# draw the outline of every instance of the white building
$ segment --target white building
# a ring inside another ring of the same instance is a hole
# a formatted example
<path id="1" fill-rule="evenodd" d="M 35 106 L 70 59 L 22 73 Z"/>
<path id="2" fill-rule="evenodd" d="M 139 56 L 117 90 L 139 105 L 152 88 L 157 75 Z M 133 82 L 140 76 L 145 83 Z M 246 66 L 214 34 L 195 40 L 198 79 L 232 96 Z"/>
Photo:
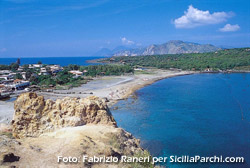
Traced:
<path id="1" fill-rule="evenodd" d="M 12 89 L 13 90 L 22 90 L 29 86 L 30 84 L 30 82 L 29 81 L 25 81 L 18 79 L 17 79 L 11 84 L 4 85 L 7 87 Z"/>
<path id="2" fill-rule="evenodd" d="M 26 72 L 21 72 L 22 78 L 25 79 L 26 79 Z"/>
<path id="3" fill-rule="evenodd" d="M 20 67 L 16 70 L 19 71 L 23 71 L 23 67 L 22 66 L 18 66 Z"/>
<path id="4" fill-rule="evenodd" d="M 83 72 L 74 70 L 68 72 L 70 73 L 78 77 L 78 76 L 82 76 L 83 74 Z"/>
<path id="5" fill-rule="evenodd" d="M 29 64 L 29 68 L 41 68 L 42 66 L 42 64 Z"/>
<path id="6" fill-rule="evenodd" d="M 2 75 L 1 74 L 0 79 L 5 80 L 9 80 L 14 78 L 15 77 L 11 74 L 7 74 L 9 75 Z"/>
<path id="7" fill-rule="evenodd" d="M 59 65 L 50 65 L 48 66 L 51 70 L 52 71 L 61 69 L 61 66 Z"/>
<path id="8" fill-rule="evenodd" d="M 1 70 L 0 73 L 2 75 L 7 75 L 11 73 L 11 71 L 9 70 Z"/>

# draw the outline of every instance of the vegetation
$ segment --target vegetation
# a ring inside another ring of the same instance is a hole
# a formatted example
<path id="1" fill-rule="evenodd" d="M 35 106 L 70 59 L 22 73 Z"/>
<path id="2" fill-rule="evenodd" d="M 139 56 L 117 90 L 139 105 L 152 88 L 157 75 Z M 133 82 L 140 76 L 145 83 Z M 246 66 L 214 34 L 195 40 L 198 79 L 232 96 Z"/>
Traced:
<path id="1" fill-rule="evenodd" d="M 208 68 L 215 70 L 227 70 L 231 69 L 238 70 L 250 70 L 250 48 L 242 48 L 238 49 L 222 50 L 221 51 L 206 53 L 178 54 L 157 55 L 149 56 L 128 56 L 108 58 L 101 61 L 112 63 L 114 64 L 96 65 L 85 66 L 75 65 L 69 65 L 63 68 L 63 70 L 55 74 L 50 71 L 50 69 L 43 65 L 47 70 L 47 75 L 40 74 L 40 68 L 29 68 L 29 65 L 23 65 L 23 72 L 26 72 L 25 79 L 30 81 L 32 85 L 33 84 L 47 87 L 54 86 L 58 87 L 65 86 L 75 87 L 80 85 L 86 83 L 89 77 L 101 76 L 120 75 L 130 73 L 134 73 L 134 67 L 150 67 L 161 68 L 165 69 L 176 68 L 186 70 L 204 70 Z M 20 59 L 15 63 L 8 65 L 0 65 L 0 70 L 10 70 L 16 72 L 15 79 L 22 79 L 23 77 L 18 70 L 20 61 Z M 83 72 L 83 76 L 76 76 L 68 71 L 77 70 Z M 139 74 L 145 74 L 149 72 L 142 70 L 140 70 L 135 72 Z M 38 63 L 43 63 L 39 61 Z"/>
<path id="2" fill-rule="evenodd" d="M 40 68 L 29 68 L 29 64 L 28 66 L 27 64 L 22 66 L 23 69 L 22 72 L 25 72 L 25 79 L 30 81 L 32 85 L 38 85 L 44 87 L 51 87 L 56 86 L 56 88 L 59 88 L 67 86 L 68 87 L 74 87 L 79 86 L 85 83 L 89 80 L 89 76 L 91 77 L 109 75 L 121 75 L 127 73 L 133 73 L 133 69 L 131 66 L 125 65 L 100 65 L 86 66 L 72 65 L 72 64 L 62 68 L 65 70 L 62 70 L 56 74 L 51 72 L 50 68 L 47 68 L 46 65 L 41 66 L 46 68 L 46 74 L 40 74 Z M 20 72 L 18 71 L 19 65 L 18 63 L 13 63 L 9 65 L 0 65 L 0 70 L 10 70 L 17 73 L 14 77 L 16 79 L 23 79 L 23 78 Z M 83 72 L 84 72 L 83 76 L 76 76 L 68 71 L 77 70 Z M 42 62 L 38 60 L 38 64 L 42 64 Z M 20 58 L 19 60 L 16 62 L 20 62 Z"/>
<path id="3" fill-rule="evenodd" d="M 11 63 L 10 65 L 0 65 L 0 70 L 11 70 L 15 72 L 19 67 L 19 64 L 15 63 Z"/>
<path id="4" fill-rule="evenodd" d="M 0 70 L 10 70 L 10 66 L 8 65 L 0 65 Z"/>
<path id="5" fill-rule="evenodd" d="M 38 85 L 47 87 L 50 86 L 57 86 L 57 88 L 60 88 L 60 86 L 65 86 L 65 85 L 73 87 L 76 87 L 81 85 L 87 82 L 86 76 L 93 76 L 91 77 L 102 75 L 120 75 L 126 73 L 133 73 L 133 68 L 129 66 L 119 65 L 104 65 L 88 66 L 71 65 L 64 67 L 64 70 L 59 72 L 55 75 L 43 75 L 35 76 L 31 74 L 34 73 L 34 70 L 26 70 L 26 75 L 27 79 L 29 79 L 32 85 Z M 75 76 L 69 72 L 71 70 L 78 70 L 82 72 L 85 71 L 84 76 Z"/>
<path id="6" fill-rule="evenodd" d="M 70 73 L 66 70 L 64 70 L 60 72 L 55 76 L 49 75 L 40 75 L 36 77 L 32 76 L 30 79 L 31 84 L 34 85 L 38 85 L 47 87 L 51 86 L 62 85 L 71 85 L 73 87 L 78 86 L 87 82 L 81 77 L 74 77 L 74 75 Z"/>
<path id="7" fill-rule="evenodd" d="M 103 76 L 118 75 L 122 75 L 128 73 L 133 73 L 134 71 L 132 67 L 127 65 L 93 65 L 85 66 L 73 65 L 71 64 L 66 67 L 65 68 L 69 70 L 78 70 L 82 72 L 84 72 L 84 76 L 93 76 L 91 77 L 99 76 Z"/>
<path id="8" fill-rule="evenodd" d="M 149 168 L 153 168 L 155 167 L 153 163 L 152 165 L 152 157 L 149 152 L 150 151 L 144 150 L 143 152 L 139 152 L 137 153 L 133 156 L 131 157 L 142 158 L 140 157 L 145 158 L 149 157 L 149 162 L 134 162 L 130 163 L 130 166 L 134 168 L 145 168 L 145 167 Z"/>
<path id="9" fill-rule="evenodd" d="M 134 71 L 132 67 L 127 65 L 93 65 L 89 66 L 82 66 L 80 67 L 80 71 L 84 71 L 85 69 L 85 75 L 88 76 L 99 76 L 103 75 L 107 76 L 114 75 L 122 75 L 126 73 L 133 73 Z"/>
<path id="10" fill-rule="evenodd" d="M 136 66 L 153 67 L 167 69 L 172 68 L 176 68 L 186 70 L 203 70 L 207 68 L 211 68 L 215 70 L 241 69 L 241 67 L 250 67 L 250 48 L 241 48 L 239 49 L 222 50 L 217 52 L 203 53 L 181 54 L 153 55 L 155 56 L 129 56 L 117 57 L 113 57 L 111 61 L 108 59 L 104 60 L 115 63 L 122 63 L 131 66 Z"/>
<path id="11" fill-rule="evenodd" d="M 17 73 L 14 77 L 14 79 L 23 79 L 22 75 L 19 73 Z"/>
<path id="12" fill-rule="evenodd" d="M 20 63 L 20 58 L 18 58 L 16 62 L 19 66 L 21 62 Z"/>

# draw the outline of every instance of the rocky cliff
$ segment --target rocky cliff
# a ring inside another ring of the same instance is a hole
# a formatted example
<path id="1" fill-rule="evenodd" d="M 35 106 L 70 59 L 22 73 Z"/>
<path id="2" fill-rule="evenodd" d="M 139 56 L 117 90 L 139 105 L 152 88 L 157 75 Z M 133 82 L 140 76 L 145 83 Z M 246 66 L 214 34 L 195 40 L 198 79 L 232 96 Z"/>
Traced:
<path id="1" fill-rule="evenodd" d="M 59 99 L 55 101 L 55 102 L 49 99 L 45 100 L 43 96 L 39 96 L 34 93 L 26 93 L 19 96 L 14 105 L 15 111 L 14 117 L 12 122 L 13 128 L 13 135 L 15 138 L 28 137 L 32 137 L 37 136 L 45 132 L 49 132 L 59 128 L 80 126 L 88 124 L 103 124 L 107 125 L 116 126 L 116 122 L 115 121 L 110 113 L 105 101 L 94 96 L 87 98 L 77 99 L 79 98 L 69 98 Z"/>
<path id="2" fill-rule="evenodd" d="M 0 167 L 37 167 L 41 168 L 54 167 L 68 167 L 72 168 L 85 167 L 135 167 L 147 167 L 152 166 L 151 163 L 107 163 L 103 162 L 99 163 L 88 162 L 83 162 L 82 159 L 84 156 L 93 157 L 114 157 L 121 158 L 121 156 L 137 156 L 150 157 L 149 153 L 141 148 L 139 140 L 134 138 L 131 134 L 117 127 L 116 123 L 109 111 L 105 101 L 97 97 L 91 97 L 82 99 L 70 98 L 59 99 L 55 101 L 50 100 L 46 100 L 42 97 L 34 93 L 26 93 L 19 96 L 15 103 L 15 114 L 12 122 L 12 126 L 0 127 Z M 74 157 L 78 159 L 78 162 L 58 162 L 58 156 L 65 157 Z"/>

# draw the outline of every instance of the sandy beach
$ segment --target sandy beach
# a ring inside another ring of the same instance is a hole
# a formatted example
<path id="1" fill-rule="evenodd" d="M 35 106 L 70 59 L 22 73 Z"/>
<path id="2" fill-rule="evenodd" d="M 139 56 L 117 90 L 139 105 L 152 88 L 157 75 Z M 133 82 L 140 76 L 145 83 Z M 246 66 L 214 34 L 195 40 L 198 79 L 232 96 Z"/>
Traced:
<path id="1" fill-rule="evenodd" d="M 105 98 L 109 101 L 108 106 L 110 107 L 115 104 L 119 100 L 127 98 L 133 93 L 137 90 L 143 87 L 151 84 L 159 80 L 166 78 L 177 76 L 193 74 L 198 72 L 190 71 L 173 71 L 167 70 L 151 69 L 147 69 L 142 73 L 138 72 L 133 75 L 121 76 L 111 76 L 95 78 L 95 79 L 79 87 L 74 88 L 67 90 L 55 90 L 52 92 L 37 92 L 37 94 L 42 95 L 47 99 L 55 100 L 59 98 L 68 97 L 78 97 L 82 98 L 94 95 L 100 97 Z M 0 123 L 4 123 L 9 124 L 13 116 L 14 110 L 14 102 L 10 102 L 0 101 Z"/>
<path id="2" fill-rule="evenodd" d="M 0 101 L 0 124 L 2 123 L 9 124 L 11 121 L 13 117 L 14 111 L 14 104 L 15 103 L 11 102 Z"/>
<path id="3" fill-rule="evenodd" d="M 154 69 L 149 69 L 141 73 L 135 73 L 134 75 L 122 76 L 110 76 L 97 78 L 85 84 L 80 87 L 73 88 L 68 90 L 56 90 L 52 92 L 36 92 L 39 94 L 45 96 L 46 100 L 48 98 L 53 100 L 64 97 L 87 97 L 92 95 L 109 99 L 109 106 L 111 106 L 119 100 L 124 99 L 128 97 L 135 91 L 143 87 L 151 84 L 159 80 L 166 78 L 183 75 L 187 75 L 192 74 L 198 72 L 188 71 L 174 71 Z"/>

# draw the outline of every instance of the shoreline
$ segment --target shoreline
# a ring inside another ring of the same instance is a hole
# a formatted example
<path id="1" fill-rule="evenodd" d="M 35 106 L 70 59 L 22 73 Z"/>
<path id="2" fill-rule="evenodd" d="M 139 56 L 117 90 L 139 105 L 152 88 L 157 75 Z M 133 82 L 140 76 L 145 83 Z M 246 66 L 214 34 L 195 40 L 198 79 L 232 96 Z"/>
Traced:
<path id="1" fill-rule="evenodd" d="M 234 71 L 218 72 L 208 72 L 192 71 L 178 71 L 182 73 L 178 74 L 174 74 L 160 77 L 152 78 L 149 82 L 145 82 L 145 83 L 139 86 L 135 86 L 130 89 L 131 92 L 126 95 L 124 95 L 123 99 L 126 99 L 127 98 L 135 92 L 140 89 L 150 85 L 158 81 L 163 80 L 169 78 L 181 76 L 197 74 L 216 74 L 221 73 L 225 74 L 238 73 L 250 73 L 250 71 Z M 176 71 L 171 71 L 174 72 L 178 72 Z M 161 70 L 164 71 L 166 70 Z"/>
<path id="2" fill-rule="evenodd" d="M 36 92 L 43 96 L 47 99 L 51 99 L 54 100 L 59 98 L 68 97 L 77 97 L 81 98 L 90 96 L 94 95 L 108 100 L 108 106 L 111 107 L 119 101 L 127 98 L 137 90 L 144 87 L 163 79 L 173 77 L 186 75 L 197 74 L 201 72 L 189 71 L 165 70 L 155 69 L 147 69 L 145 74 L 139 74 L 119 76 L 107 76 L 96 79 L 90 82 L 79 87 L 74 88 L 67 90 L 57 90 L 51 93 L 47 92 Z"/>
<path id="3" fill-rule="evenodd" d="M 172 77 L 187 75 L 196 74 L 200 72 L 192 71 L 176 71 L 153 69 L 149 69 L 145 71 L 149 74 L 139 74 L 119 76 L 105 76 L 100 78 L 96 78 L 92 81 L 79 87 L 73 88 L 69 90 L 56 90 L 53 92 L 41 92 L 37 91 L 36 93 L 45 97 L 45 99 L 53 99 L 51 100 L 61 99 L 65 97 L 70 97 L 85 98 L 91 96 L 95 96 L 103 98 L 107 100 L 108 107 L 110 108 L 114 105 L 120 100 L 123 100 L 127 98 L 131 95 L 137 90 L 154 83 L 160 80 Z M 1 105 L 0 114 L 0 123 L 9 124 L 11 121 L 14 114 L 14 101 L 12 102 L 0 101 L 0 107 Z"/>
<path id="4" fill-rule="evenodd" d="M 135 86 L 131 88 L 130 88 L 129 92 L 122 97 L 122 99 L 126 99 L 127 98 L 137 91 L 138 90 L 145 87 L 150 85 L 158 81 L 163 80 L 169 78 L 181 76 L 196 74 L 198 74 L 198 71 L 197 73 L 193 72 L 186 72 L 188 73 L 179 74 L 175 74 L 167 76 L 161 77 L 156 78 L 152 79 L 149 81 L 137 86 Z"/>
<path id="5" fill-rule="evenodd" d="M 142 88 L 152 84 L 160 80 L 173 77 L 188 75 L 197 74 L 207 73 L 211 74 L 218 73 L 226 73 L 224 72 L 210 72 L 188 71 L 167 70 L 155 69 L 148 69 L 145 71 L 149 74 L 139 74 L 119 76 L 108 76 L 100 77 L 96 78 L 92 81 L 79 87 L 73 88 L 69 90 L 55 90 L 53 94 L 53 92 L 36 92 L 37 94 L 45 97 L 45 99 L 53 99 L 51 100 L 61 99 L 65 97 L 70 97 L 85 98 L 91 96 L 95 96 L 103 98 L 107 100 L 108 107 L 110 108 L 116 104 L 120 100 L 126 99 L 138 90 Z M 14 111 L 14 102 L 10 102 L 0 101 L 0 123 L 10 124 Z M 230 73 L 250 73 L 245 71 L 243 72 L 227 72 Z"/>

